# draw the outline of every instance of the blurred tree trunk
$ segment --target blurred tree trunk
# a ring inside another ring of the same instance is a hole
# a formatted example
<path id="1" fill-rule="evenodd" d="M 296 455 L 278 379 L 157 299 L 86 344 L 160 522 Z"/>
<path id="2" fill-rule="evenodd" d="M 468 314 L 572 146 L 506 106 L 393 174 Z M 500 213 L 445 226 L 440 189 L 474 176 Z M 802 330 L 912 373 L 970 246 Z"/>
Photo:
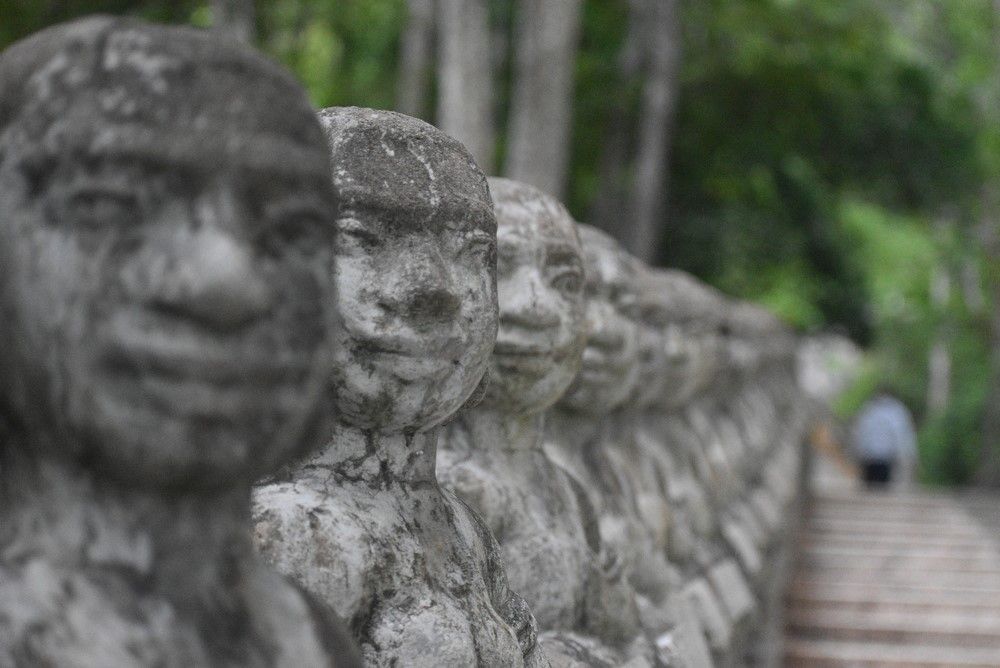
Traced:
<path id="1" fill-rule="evenodd" d="M 626 247 L 635 255 L 648 263 L 653 260 L 664 225 L 663 216 L 670 155 L 671 133 L 679 86 L 681 47 L 679 0 L 645 0 L 645 48 L 648 60 L 648 69 L 641 102 L 638 142 L 634 176 L 632 217 L 629 236 L 624 240 Z"/>
<path id="2" fill-rule="evenodd" d="M 592 211 L 593 222 L 621 241 L 633 254 L 648 262 L 653 262 L 664 226 L 663 216 L 670 155 L 671 134 L 679 86 L 681 50 L 680 0 L 631 0 L 629 26 L 619 61 L 620 77 L 626 91 L 637 78 L 643 79 L 637 120 L 630 116 L 625 99 L 610 121 L 600 166 L 601 180 Z"/>
<path id="3" fill-rule="evenodd" d="M 224 34 L 228 37 L 246 43 L 252 43 L 255 38 L 255 10 L 253 0 L 211 0 L 210 7 L 214 29 Z"/>
<path id="4" fill-rule="evenodd" d="M 1000 228 L 1000 220 L 997 216 L 998 207 L 997 196 L 994 187 L 986 187 L 982 199 L 982 221 L 980 227 L 980 240 L 986 256 L 986 286 L 988 297 L 988 311 L 990 315 L 990 368 L 989 383 L 984 404 L 979 463 L 974 480 L 980 485 L 990 487 L 1000 487 Z M 998 6 L 997 20 L 1000 21 L 1000 6 Z"/>
<path id="5" fill-rule="evenodd" d="M 489 7 L 488 0 L 437 0 L 438 16 L 438 90 L 437 125 L 466 145 L 483 171 L 491 175 L 494 170 L 495 133 L 494 120 L 494 94 Z"/>
<path id="6" fill-rule="evenodd" d="M 599 177 L 596 194 L 591 207 L 590 221 L 617 239 L 626 239 L 628 220 L 622 213 L 627 210 L 631 182 L 629 178 L 628 166 L 632 158 L 632 144 L 634 119 L 626 92 L 641 74 L 643 56 L 642 41 L 642 14 L 638 5 L 646 0 L 630 0 L 630 9 L 626 34 L 618 58 L 618 67 L 621 93 L 612 103 L 611 114 L 602 144 L 602 151 L 598 167 Z"/>
<path id="7" fill-rule="evenodd" d="M 419 118 L 428 118 L 427 97 L 433 47 L 434 9 L 432 0 L 407 0 L 408 15 L 407 22 L 402 36 L 396 99 L 396 107 L 400 112 Z"/>
<path id="8" fill-rule="evenodd" d="M 509 147 L 505 172 L 507 176 L 533 185 L 559 198 L 564 196 L 570 151 L 574 75 L 582 15 L 582 0 L 516 0 L 516 34 L 513 51 L 515 61 L 509 133 Z"/>
<path id="9" fill-rule="evenodd" d="M 993 296 L 990 345 L 990 381 L 984 406 L 982 432 L 982 438 L 978 468 L 974 480 L 983 487 L 1000 488 L 1000 304 L 997 299 L 997 289 L 995 285 L 991 289 Z M 990 261 L 995 268 L 990 272 L 994 281 L 999 278 L 996 268 L 1000 260 L 1000 256 L 994 256 Z"/>
<path id="10" fill-rule="evenodd" d="M 984 405 L 981 435 L 980 454 L 975 480 L 980 485 L 990 487 L 1000 487 L 1000 228 L 1000 207 L 998 203 L 998 186 L 995 182 L 984 187 L 981 202 L 980 240 L 986 257 L 986 286 L 990 316 L 990 378 Z M 1000 72 L 1000 0 L 993 0 L 994 72 Z M 995 82 L 986 98 L 983 112 L 991 115 L 995 123 L 1000 121 L 997 117 L 996 105 L 1000 100 L 1000 89 Z"/>
<path id="11" fill-rule="evenodd" d="M 932 307 L 940 318 L 928 356 L 928 383 L 926 401 L 926 409 L 928 417 L 938 415 L 946 409 L 950 401 L 951 387 L 952 358 L 950 349 L 951 329 L 948 313 L 948 307 L 951 297 L 951 276 L 945 265 L 936 266 L 932 273 L 930 291 Z"/>

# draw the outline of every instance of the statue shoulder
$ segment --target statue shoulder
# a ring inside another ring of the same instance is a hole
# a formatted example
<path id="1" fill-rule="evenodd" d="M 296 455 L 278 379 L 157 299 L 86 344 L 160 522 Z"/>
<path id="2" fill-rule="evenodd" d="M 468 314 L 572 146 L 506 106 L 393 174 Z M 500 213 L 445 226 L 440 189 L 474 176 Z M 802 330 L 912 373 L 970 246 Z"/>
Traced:
<path id="1" fill-rule="evenodd" d="M 599 527 L 599 519 L 595 504 L 591 498 L 590 493 L 580 479 L 569 470 L 557 463 L 553 462 L 553 466 L 558 476 L 570 493 L 579 517 L 589 547 L 595 554 L 601 552 L 602 544 Z"/>
<path id="2" fill-rule="evenodd" d="M 499 537 L 503 534 L 505 527 L 504 519 L 510 496 L 502 479 L 491 468 L 474 458 L 469 458 L 449 467 L 441 467 L 438 471 L 438 478 L 442 487 L 452 493 L 483 520 L 490 531 Z"/>
<path id="3" fill-rule="evenodd" d="M 276 651 L 273 663 L 276 668 L 358 668 L 362 666 L 361 654 L 344 621 L 330 608 L 299 585 L 275 573 L 254 560 L 247 582 L 247 598 L 253 607 L 252 618 L 259 635 L 270 639 Z"/>
<path id="4" fill-rule="evenodd" d="M 141 667 L 151 665 L 177 667 L 210 663 L 195 630 L 178 623 L 175 611 L 165 603 L 136 597 L 130 587 L 101 582 L 102 576 L 56 567 L 40 559 L 32 559 L 14 569 L 0 565 L 0 634 L 0 666 L 52 665 Z M 108 574 L 107 579 L 114 579 L 118 574 Z M 92 642 L 98 636 L 102 642 Z"/>
<path id="5" fill-rule="evenodd" d="M 326 489 L 294 482 L 283 482 L 256 487 L 253 494 L 252 511 L 254 544 L 267 562 L 283 575 L 287 576 L 323 601 L 336 602 L 337 610 L 349 620 L 367 609 L 374 599 L 375 586 L 372 579 L 378 564 L 385 562 L 386 541 L 380 539 L 381 534 L 393 532 L 378 525 L 382 515 L 361 504 L 360 496 L 332 486 L 329 494 Z"/>

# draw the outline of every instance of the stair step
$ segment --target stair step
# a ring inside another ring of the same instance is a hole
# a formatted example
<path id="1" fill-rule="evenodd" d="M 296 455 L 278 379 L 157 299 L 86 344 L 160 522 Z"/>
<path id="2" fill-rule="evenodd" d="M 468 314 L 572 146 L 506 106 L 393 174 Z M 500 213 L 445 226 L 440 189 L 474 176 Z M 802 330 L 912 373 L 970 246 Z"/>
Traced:
<path id="1" fill-rule="evenodd" d="M 944 493 L 879 494 L 866 492 L 839 492 L 813 498 L 801 532 L 794 576 L 786 594 L 786 667 L 867 666 L 928 668 L 932 666 L 1000 666 L 1000 499 L 983 495 L 952 496 Z"/>
<path id="2" fill-rule="evenodd" d="M 916 582 L 894 582 L 882 580 L 871 581 L 857 580 L 834 577 L 825 577 L 821 574 L 812 573 L 807 575 L 801 574 L 793 580 L 793 587 L 816 587 L 837 588 L 843 591 L 890 592 L 904 592 L 946 593 L 973 597 L 977 595 L 997 596 L 996 600 L 1000 601 L 1000 586 L 990 586 L 984 583 L 973 586 L 952 585 L 926 581 Z"/>
<path id="3" fill-rule="evenodd" d="M 995 530 L 979 526 L 949 524 L 945 525 L 925 525 L 917 523 L 904 524 L 873 520 L 856 519 L 810 519 L 805 528 L 815 534 L 839 536 L 881 536 L 890 535 L 912 539 L 922 539 L 932 537 L 946 537 L 952 539 L 994 541 Z"/>
<path id="4" fill-rule="evenodd" d="M 960 588 L 897 586 L 875 586 L 844 583 L 829 583 L 802 580 L 794 582 L 786 597 L 791 604 L 808 603 L 827 606 L 842 605 L 846 607 L 865 606 L 896 606 L 901 609 L 940 608 L 962 608 L 995 609 L 1000 608 L 1000 590 Z"/>
<path id="5" fill-rule="evenodd" d="M 804 548 L 877 549 L 945 549 L 961 552 L 988 549 L 1000 552 L 1000 539 L 957 539 L 948 537 L 928 536 L 921 539 L 915 539 L 891 534 L 880 536 L 861 536 L 853 534 L 824 534 L 804 533 L 800 539 Z"/>
<path id="6" fill-rule="evenodd" d="M 850 666 L 854 668 L 884 667 L 929 668 L 995 668 L 1000 665 L 1000 649 L 931 645 L 900 645 L 885 643 L 861 643 L 845 641 L 802 639 L 788 639 L 785 644 L 786 668 L 821 668 Z"/>
<path id="7" fill-rule="evenodd" d="M 835 553 L 824 553 L 806 552 L 800 556 L 798 563 L 801 570 L 823 570 L 828 567 L 855 570 L 862 570 L 880 573 L 891 571 L 906 572 L 917 577 L 934 574 L 939 571 L 950 572 L 976 573 L 984 575 L 1000 575 L 1000 556 L 987 554 L 966 556 L 962 555 L 944 555 L 938 556 L 915 553 L 898 552 L 890 554 L 857 555 L 853 557 L 842 557 Z"/>
<path id="8" fill-rule="evenodd" d="M 978 612 L 964 614 L 952 611 L 940 611 L 912 613 L 894 610 L 870 611 L 811 611 L 798 609 L 792 610 L 788 617 L 788 627 L 801 636 L 816 638 L 897 643 L 926 643 L 996 648 L 1000 652 L 1000 616 L 994 612 L 989 614 Z"/>
<path id="9" fill-rule="evenodd" d="M 959 548 L 954 546 L 914 544 L 900 545 L 881 545 L 805 544 L 800 552 L 812 556 L 829 556 L 843 559 L 866 558 L 893 558 L 905 556 L 912 558 L 934 559 L 947 558 L 988 558 L 1000 561 L 1000 547 L 989 544 L 982 544 Z"/>
<path id="10" fill-rule="evenodd" d="M 875 571 L 869 568 L 855 568 L 849 564 L 829 565 L 814 570 L 806 569 L 799 570 L 796 576 L 810 577 L 818 575 L 825 579 L 851 581 L 864 583 L 870 586 L 884 583 L 899 584 L 927 582 L 950 587 L 965 587 L 969 588 L 984 587 L 992 589 L 1000 589 L 1000 572 L 995 571 L 977 572 L 975 568 L 925 571 L 927 570 L 915 571 L 911 569 L 896 569 L 892 568 Z"/>

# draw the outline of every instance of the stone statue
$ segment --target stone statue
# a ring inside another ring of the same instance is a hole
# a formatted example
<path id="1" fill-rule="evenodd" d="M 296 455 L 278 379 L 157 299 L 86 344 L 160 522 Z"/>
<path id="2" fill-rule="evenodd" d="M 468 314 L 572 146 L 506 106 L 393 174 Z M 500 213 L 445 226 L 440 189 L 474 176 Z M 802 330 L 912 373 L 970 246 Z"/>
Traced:
<path id="1" fill-rule="evenodd" d="M 480 518 L 463 502 L 439 486 L 434 469 L 439 427 L 473 395 L 488 366 L 497 331 L 496 222 L 486 180 L 462 144 L 427 124 L 397 113 L 354 108 L 330 108 L 319 113 L 332 151 L 332 180 L 339 199 L 335 267 L 327 294 L 339 312 L 334 360 L 326 370 L 331 380 L 330 399 L 336 418 L 324 452 L 303 462 L 289 478 L 257 488 L 254 509 L 257 544 L 271 563 L 337 609 L 348 620 L 370 666 L 534 666 L 548 663 L 536 645 L 536 623 L 523 599 L 509 589 L 497 542 Z"/>
<path id="2" fill-rule="evenodd" d="M 670 596 L 680 582 L 643 522 L 635 482 L 618 455 L 630 433 L 624 429 L 622 406 L 635 393 L 640 372 L 636 262 L 610 237 L 593 227 L 582 224 L 579 228 L 585 259 L 588 328 L 589 332 L 581 369 L 547 420 L 545 448 L 551 457 L 581 480 L 598 515 L 601 538 L 623 558 L 623 567 L 637 593 L 644 627 L 656 635 L 658 645 L 670 644 L 670 630 L 677 624 L 676 613 L 669 604 Z"/>
<path id="3" fill-rule="evenodd" d="M 670 385 L 674 389 L 662 395 L 661 415 L 651 414 L 645 418 L 653 422 L 644 430 L 664 438 L 662 456 L 668 456 L 672 466 L 670 483 L 675 521 L 668 545 L 668 553 L 684 574 L 684 591 L 697 613 L 719 661 L 730 651 L 735 638 L 743 632 L 755 604 L 752 592 L 732 557 L 720 523 L 725 499 L 718 489 L 736 490 L 741 483 L 715 423 L 720 414 L 717 397 L 719 372 L 725 368 L 726 340 L 723 334 L 727 302 L 720 294 L 679 271 L 663 271 L 656 280 L 660 291 L 670 295 L 670 318 L 676 327 L 668 349 L 671 360 Z"/>
<path id="4" fill-rule="evenodd" d="M 319 239 L 329 236 L 332 196 L 322 134 L 303 92 L 287 73 L 250 50 L 198 30 L 94 17 L 50 28 L 9 48 L 0 59 L 0 393 L 0 666 L 358 666 L 358 651 L 330 611 L 260 563 L 251 546 L 249 516 L 250 483 L 303 451 L 320 400 L 328 327 L 318 268 L 330 265 L 332 253 Z"/>
<path id="5" fill-rule="evenodd" d="M 561 396 L 578 371 L 586 338 L 583 258 L 574 220 L 557 200 L 528 185 L 504 179 L 489 180 L 496 208 L 498 257 L 499 332 L 490 365 L 486 395 L 480 403 L 464 411 L 450 424 L 438 453 L 439 479 L 479 512 L 499 542 L 512 586 L 526 598 L 543 632 L 540 641 L 554 665 L 620 665 L 627 656 L 652 658 L 653 647 L 642 634 L 632 589 L 623 578 L 619 560 L 603 551 L 593 510 L 580 483 L 551 461 L 542 448 L 544 413 Z M 564 640 L 566 630 L 585 636 Z"/>
<path id="6" fill-rule="evenodd" d="M 639 375 L 634 394 L 618 413 L 619 447 L 609 453 L 629 475 L 636 493 L 639 515 L 656 549 L 667 553 L 669 536 L 675 523 L 668 486 L 671 472 L 667 449 L 662 442 L 657 426 L 649 422 L 648 415 L 659 413 L 658 408 L 664 397 L 671 391 L 667 342 L 670 309 L 669 292 L 663 292 L 655 282 L 653 271 L 635 259 L 636 303 L 634 318 L 638 326 Z"/>

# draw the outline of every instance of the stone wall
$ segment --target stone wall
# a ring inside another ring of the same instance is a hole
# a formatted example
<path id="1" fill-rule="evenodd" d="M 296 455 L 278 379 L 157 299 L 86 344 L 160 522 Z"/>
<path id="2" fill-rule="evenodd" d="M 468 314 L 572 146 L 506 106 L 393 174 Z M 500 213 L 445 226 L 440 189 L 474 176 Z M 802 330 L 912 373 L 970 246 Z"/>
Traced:
<path id="1" fill-rule="evenodd" d="M 796 337 L 766 311 L 728 298 L 682 273 L 645 267 L 600 230 L 575 222 L 560 202 L 528 185 L 485 177 L 462 144 L 419 119 L 371 109 L 333 108 L 314 114 L 292 77 L 248 48 L 199 31 L 94 17 L 44 31 L 0 55 L 0 428 L 0 666 L 17 666 L 694 666 L 773 665 L 790 540 L 802 498 L 803 439 L 809 408 L 796 386 Z"/>

